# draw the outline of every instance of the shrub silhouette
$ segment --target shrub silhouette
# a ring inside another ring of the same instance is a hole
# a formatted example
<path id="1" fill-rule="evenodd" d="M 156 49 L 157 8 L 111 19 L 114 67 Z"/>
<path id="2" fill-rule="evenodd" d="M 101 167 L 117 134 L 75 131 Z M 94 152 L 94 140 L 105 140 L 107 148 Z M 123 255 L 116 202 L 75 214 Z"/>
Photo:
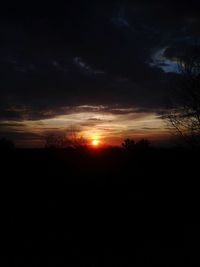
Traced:
<path id="1" fill-rule="evenodd" d="M 122 147 L 126 149 L 126 150 L 130 150 L 134 149 L 135 145 L 135 141 L 131 139 L 128 138 L 127 140 L 126 138 L 122 144 Z"/>
<path id="2" fill-rule="evenodd" d="M 126 138 L 122 144 L 122 147 L 127 150 L 129 151 L 134 150 L 147 150 L 149 148 L 150 144 L 150 142 L 146 139 L 141 139 L 140 141 L 136 142 L 132 139 L 128 139 L 130 138 L 127 139 Z"/>
<path id="3" fill-rule="evenodd" d="M 147 150 L 149 148 L 150 144 L 150 142 L 148 140 L 144 139 L 143 139 L 139 141 L 135 144 L 135 147 L 139 150 Z"/>

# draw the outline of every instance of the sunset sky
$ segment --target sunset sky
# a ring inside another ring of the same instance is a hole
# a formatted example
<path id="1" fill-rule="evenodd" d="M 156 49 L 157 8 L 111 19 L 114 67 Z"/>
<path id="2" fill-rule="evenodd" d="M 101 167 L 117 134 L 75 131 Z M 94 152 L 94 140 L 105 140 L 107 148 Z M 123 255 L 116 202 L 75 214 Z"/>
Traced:
<path id="1" fill-rule="evenodd" d="M 12 4 L 2 4 L 0 12 L 0 32 L 1 36 L 0 49 L 0 137 L 6 137 L 14 141 L 19 146 L 26 147 L 43 146 L 44 136 L 48 133 L 67 133 L 72 129 L 77 129 L 83 137 L 89 140 L 97 138 L 106 144 L 115 145 L 119 144 L 127 137 L 136 139 L 147 138 L 153 141 L 166 140 L 171 137 L 166 125 L 161 118 L 161 114 L 166 107 L 168 94 L 173 82 L 180 74 L 177 65 L 178 60 L 187 47 L 193 45 L 199 37 L 200 23 L 199 11 L 200 7 L 199 1 L 190 1 L 190 4 L 178 0 L 170 1 L 88 1 L 57 1 L 53 4 L 43 4 L 36 1 L 16 2 Z"/>

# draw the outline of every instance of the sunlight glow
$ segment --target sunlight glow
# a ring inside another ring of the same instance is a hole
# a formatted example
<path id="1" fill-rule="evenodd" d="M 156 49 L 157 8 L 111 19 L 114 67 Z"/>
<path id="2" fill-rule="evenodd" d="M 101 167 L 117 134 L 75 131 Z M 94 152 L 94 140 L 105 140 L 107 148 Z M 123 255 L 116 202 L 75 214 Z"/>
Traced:
<path id="1" fill-rule="evenodd" d="M 95 139 L 93 140 L 92 141 L 92 145 L 96 147 L 99 145 L 99 140 Z"/>
<path id="2" fill-rule="evenodd" d="M 73 112 L 63 111 L 63 115 L 56 115 L 49 118 L 34 120 L 24 120 L 20 123 L 14 120 L 10 121 L 0 121 L 5 125 L 4 130 L 7 131 L 18 132 L 18 131 L 26 133 L 30 136 L 29 143 L 38 147 L 43 147 L 44 143 L 43 136 L 53 133 L 62 135 L 64 132 L 67 136 L 72 133 L 70 129 L 78 129 L 77 131 L 78 136 L 82 136 L 87 140 L 87 144 L 92 148 L 102 148 L 106 145 L 112 145 L 110 146 L 120 145 L 125 136 L 128 136 L 134 139 L 139 139 L 146 138 L 152 140 L 159 140 L 167 138 L 169 135 L 169 129 L 167 129 L 165 123 L 159 114 L 151 112 L 140 112 L 134 109 L 132 111 L 128 108 L 123 108 L 107 111 L 105 111 L 105 107 L 101 106 L 83 106 L 74 108 Z M 28 140 L 19 140 L 18 142 L 20 146 L 27 146 Z"/>

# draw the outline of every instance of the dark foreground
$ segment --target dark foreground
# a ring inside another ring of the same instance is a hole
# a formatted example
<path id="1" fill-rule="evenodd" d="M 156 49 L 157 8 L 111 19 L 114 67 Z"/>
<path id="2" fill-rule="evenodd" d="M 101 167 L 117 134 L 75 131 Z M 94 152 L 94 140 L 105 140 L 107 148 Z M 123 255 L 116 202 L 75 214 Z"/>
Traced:
<path id="1" fill-rule="evenodd" d="M 200 266 L 199 252 L 200 236 L 200 230 L 197 218 L 199 214 L 199 151 L 179 150 L 154 150 L 131 152 L 115 149 L 100 152 L 70 151 L 25 150 L 1 151 L 1 186 L 3 198 L 3 219 L 6 225 L 2 228 L 5 235 L 3 244 L 6 251 L 5 255 L 8 266 L 151 266 Z"/>

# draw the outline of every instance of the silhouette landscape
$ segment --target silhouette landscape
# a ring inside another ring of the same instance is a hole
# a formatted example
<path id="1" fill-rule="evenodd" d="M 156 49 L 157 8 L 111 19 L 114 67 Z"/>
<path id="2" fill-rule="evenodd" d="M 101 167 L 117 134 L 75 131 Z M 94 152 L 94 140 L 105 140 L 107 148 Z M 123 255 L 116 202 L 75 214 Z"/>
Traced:
<path id="1" fill-rule="evenodd" d="M 2 36 L 0 47 L 0 68 L 1 72 L 0 91 L 0 169 L 2 189 L 3 249 L 2 265 L 11 266 L 126 266 L 200 266 L 199 251 L 200 227 L 198 220 L 200 199 L 199 185 L 200 127 L 200 6 L 198 1 L 183 2 L 177 1 L 104 1 L 60 1 L 53 4 L 38 1 L 3 3 L 0 12 L 0 32 Z"/>

